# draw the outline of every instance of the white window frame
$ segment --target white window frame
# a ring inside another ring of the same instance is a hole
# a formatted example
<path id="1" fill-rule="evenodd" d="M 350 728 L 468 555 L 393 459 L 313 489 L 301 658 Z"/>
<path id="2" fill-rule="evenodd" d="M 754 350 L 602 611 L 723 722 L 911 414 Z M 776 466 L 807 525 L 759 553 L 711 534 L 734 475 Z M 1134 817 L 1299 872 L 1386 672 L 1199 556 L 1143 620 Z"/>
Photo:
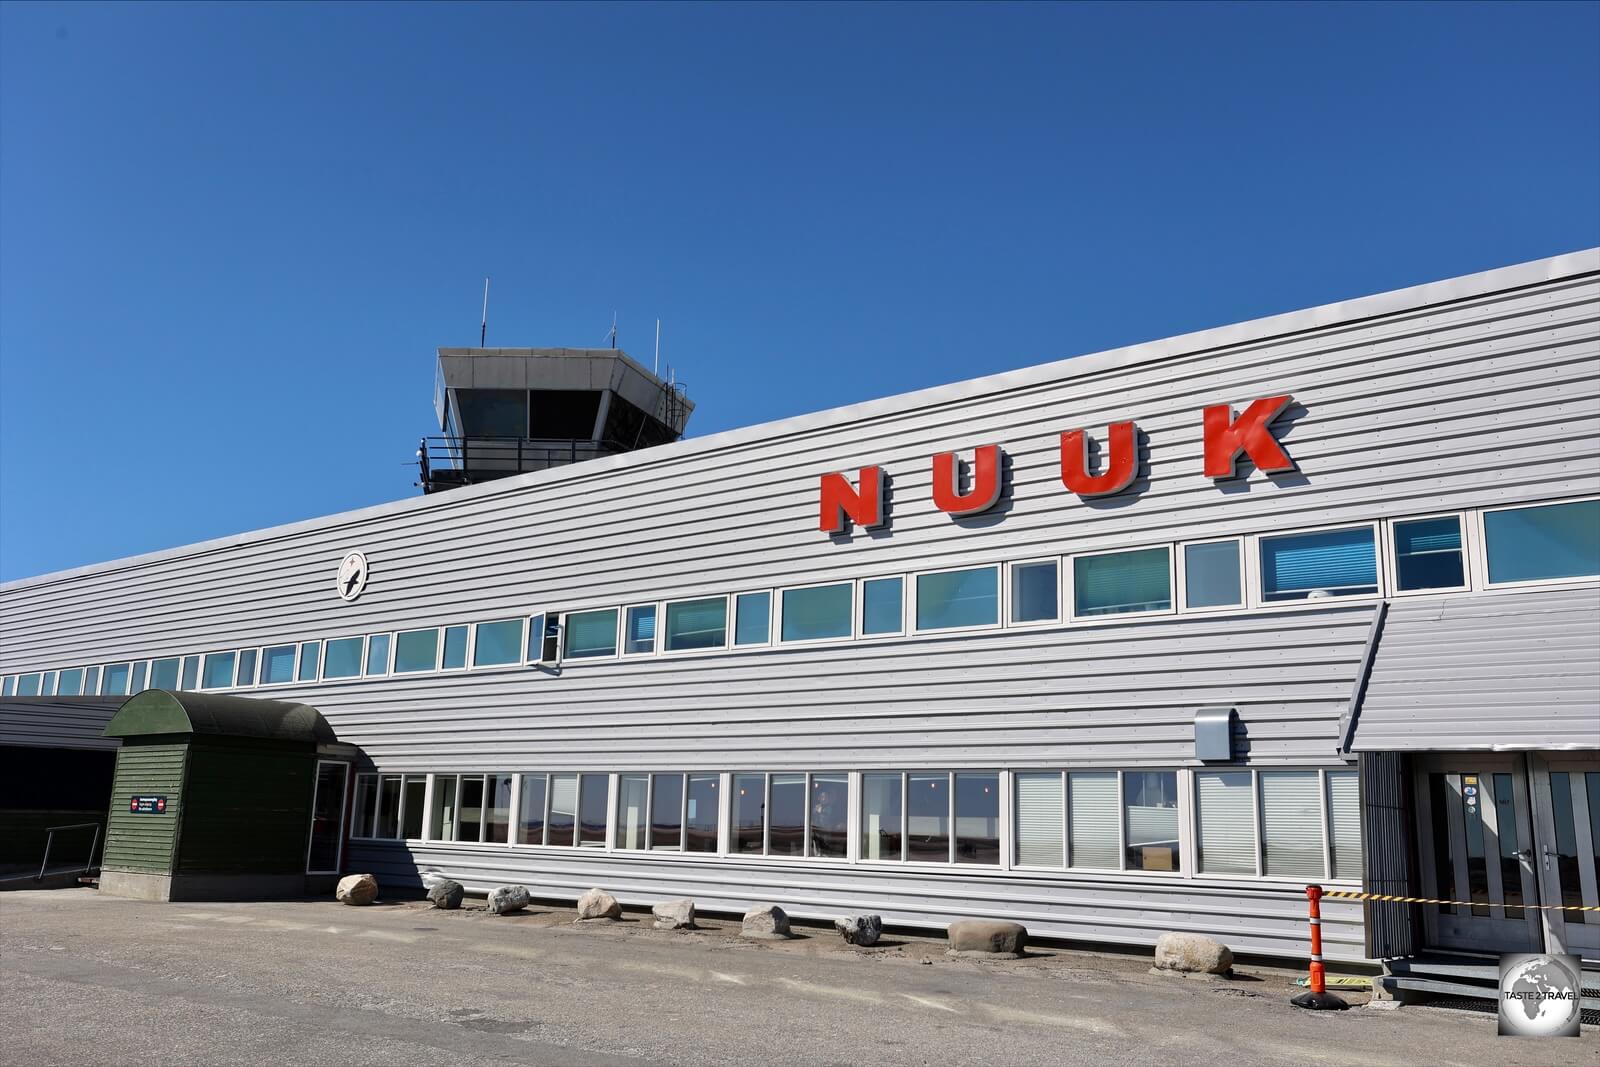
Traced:
<path id="1" fill-rule="evenodd" d="M 658 630 L 657 644 L 661 657 L 673 657 L 696 656 L 725 653 L 732 649 L 733 623 L 731 596 L 727 594 L 710 594 L 701 596 L 685 596 L 659 601 Z M 686 604 L 720 599 L 724 604 L 724 640 L 720 646 L 690 649 L 667 649 L 668 634 L 667 607 L 671 604 Z M 619 615 L 619 637 L 620 633 L 620 619 Z"/>
<path id="2" fill-rule="evenodd" d="M 1054 767 L 1023 766 L 1009 769 L 1010 785 L 1013 794 L 1009 820 L 1009 843 L 1010 859 L 1005 869 L 1011 870 L 1056 872 L 1065 870 L 1070 854 L 1068 848 L 1068 800 L 1066 770 Z M 1060 813 L 1061 829 L 1062 864 L 1058 866 L 1035 864 L 1025 864 L 1018 861 L 1015 855 L 1020 839 L 1014 822 L 1020 815 L 1014 798 L 1019 776 L 1055 774 L 1059 780 L 1062 800 Z"/>
<path id="3" fill-rule="evenodd" d="M 388 678 L 393 676 L 393 661 L 395 649 L 396 635 L 393 631 L 381 631 L 376 633 L 368 634 L 364 649 L 361 678 Z M 369 671 L 369 658 L 373 639 L 379 637 L 388 637 L 388 642 L 384 657 L 384 668 L 382 674 L 374 674 Z"/>
<path id="4" fill-rule="evenodd" d="M 1368 603 L 1382 599 L 1391 586 L 1381 520 L 1370 520 L 1361 522 L 1346 522 L 1281 530 L 1251 535 L 1249 548 L 1253 567 L 1252 607 L 1271 610 L 1306 606 L 1321 607 L 1343 603 Z M 1268 601 L 1264 584 L 1263 545 L 1264 541 L 1359 529 L 1370 529 L 1373 540 L 1375 571 L 1375 592 L 1366 594 L 1337 595 L 1314 599 L 1306 597 Z"/>
<path id="5" fill-rule="evenodd" d="M 1246 563 L 1246 538 L 1242 536 L 1207 538 L 1175 542 L 1173 547 L 1174 581 L 1176 595 L 1175 601 L 1179 614 L 1207 616 L 1245 611 L 1252 607 L 1250 600 L 1250 577 Z M 1198 607 L 1192 607 L 1188 604 L 1187 591 L 1187 571 L 1186 550 L 1191 546 L 1200 546 L 1224 543 L 1233 543 L 1238 559 L 1239 587 L 1239 600 L 1236 604 Z"/>
<path id="6" fill-rule="evenodd" d="M 565 665 L 571 663 L 581 664 L 613 661 L 620 658 L 625 624 L 625 609 L 608 605 L 600 607 L 565 610 L 558 613 L 558 663 Z M 613 651 L 606 655 L 572 656 L 566 646 L 570 634 L 569 619 L 575 615 L 601 613 L 608 611 L 615 612 L 613 631 Z"/>
<path id="7" fill-rule="evenodd" d="M 1475 553 L 1475 540 L 1469 513 L 1458 510 L 1419 515 L 1408 515 L 1384 520 L 1382 524 L 1383 541 L 1382 546 L 1387 563 L 1387 576 L 1386 591 L 1388 596 L 1400 598 L 1470 591 L 1477 585 L 1472 562 Z M 1463 574 L 1463 585 L 1406 590 L 1399 589 L 1400 573 L 1396 527 L 1400 525 L 1455 517 L 1458 523 L 1461 542 L 1460 550 Z"/>
<path id="8" fill-rule="evenodd" d="M 350 798 L 352 767 L 346 761 L 318 759 L 316 763 L 316 769 L 313 780 L 313 795 L 312 802 L 314 811 L 317 790 L 320 786 L 320 771 L 325 764 L 344 768 L 343 783 L 340 798 L 340 815 L 335 824 L 337 828 L 336 861 L 333 869 L 312 871 L 310 863 L 312 843 L 309 831 L 307 839 L 305 870 L 308 875 L 342 874 L 346 842 L 345 830 Z"/>
<path id="9" fill-rule="evenodd" d="M 217 692 L 235 688 L 238 671 L 238 649 L 225 649 L 202 652 L 199 679 L 199 690 L 205 692 Z M 233 663 L 229 673 L 229 679 L 226 684 L 218 686 L 210 686 L 206 685 L 207 661 L 214 656 L 220 656 L 233 654 Z M 131 686 L 132 672 L 132 664 L 129 663 L 129 681 Z"/>
<path id="10" fill-rule="evenodd" d="M 274 688 L 294 685 L 298 670 L 300 642 L 280 642 L 257 646 L 258 658 L 257 676 L 258 680 L 257 688 Z M 287 647 L 293 649 L 289 681 L 266 681 L 264 677 L 267 655 L 269 651 Z M 182 661 L 184 657 L 179 657 L 179 687 L 182 682 Z"/>
<path id="11" fill-rule="evenodd" d="M 1124 767 L 1118 769 L 1119 856 L 1120 870 L 1129 874 L 1169 880 L 1192 878 L 1193 866 L 1189 855 L 1193 850 L 1192 838 L 1184 832 L 1191 819 L 1189 793 L 1192 788 L 1186 768 L 1170 766 Z M 1164 871 L 1132 868 L 1128 862 L 1128 843 L 1126 778 L 1129 774 L 1172 773 L 1174 778 L 1178 836 L 1178 870 Z M 1095 768 L 1083 768 L 1089 772 Z"/>
<path id="12" fill-rule="evenodd" d="M 908 630 L 908 589 L 910 582 L 907 574 L 883 574 L 858 579 L 854 597 L 853 613 L 855 617 L 853 628 L 854 640 L 876 641 L 907 636 Z M 870 583 L 896 580 L 900 581 L 899 611 L 900 625 L 896 630 L 871 633 L 865 631 L 866 602 L 865 598 L 866 586 Z M 790 642 L 790 644 L 804 644 L 810 642 Z"/>
<path id="13" fill-rule="evenodd" d="M 440 673 L 454 673 L 468 671 L 472 662 L 474 627 L 470 623 L 457 622 L 438 626 L 439 633 L 438 654 L 436 660 L 436 670 Z M 462 665 L 458 667 L 445 666 L 444 659 L 448 631 L 456 628 L 465 629 L 465 644 Z"/>
<path id="14" fill-rule="evenodd" d="M 236 650 L 235 670 L 235 681 L 234 688 L 241 689 L 252 689 L 257 687 L 261 666 L 259 649 L 253 646 L 247 646 Z M 253 653 L 255 657 L 252 676 L 248 681 L 243 680 L 243 658 L 246 653 Z M 153 668 L 154 660 L 148 662 L 146 677 L 147 681 L 153 674 Z M 349 783 L 347 778 L 347 793 Z"/>
<path id="15" fill-rule="evenodd" d="M 130 695 L 127 691 L 127 687 L 131 685 L 132 673 L 132 661 L 115 661 L 101 664 L 99 678 L 98 695 L 125 696 Z M 106 681 L 110 669 L 119 667 L 127 667 L 127 676 L 122 693 L 111 693 L 106 691 Z M 200 664 L 197 689 L 203 688 L 204 676 L 204 655 L 202 654 Z M 50 672 L 43 671 L 30 673 L 40 673 L 40 693 L 44 696 L 44 684 L 45 678 Z"/>
<path id="16" fill-rule="evenodd" d="M 773 647 L 796 648 L 810 646 L 847 643 L 856 639 L 860 632 L 860 600 L 859 579 L 842 578 L 833 580 L 784 586 L 774 590 L 772 634 Z M 846 635 L 789 640 L 782 638 L 783 598 L 785 593 L 844 586 L 850 588 L 851 602 L 849 614 L 849 631 Z"/>
<path id="17" fill-rule="evenodd" d="M 319 655 L 318 679 L 342 683 L 361 681 L 365 676 L 367 641 L 368 634 L 354 634 L 328 638 L 323 638 Z M 360 640 L 359 669 L 356 674 L 337 678 L 328 678 L 326 674 L 326 662 L 329 644 L 334 641 L 341 641 L 355 639 Z"/>
<path id="18" fill-rule="evenodd" d="M 1494 506 L 1477 509 L 1472 514 L 1478 548 L 1475 556 L 1479 567 L 1473 577 L 1481 577 L 1480 589 L 1487 591 L 1513 590 L 1531 588 L 1573 586 L 1600 582 L 1600 576 L 1591 575 L 1560 578 L 1545 578 L 1491 583 L 1488 560 L 1488 543 L 1485 516 L 1491 513 L 1516 510 L 1527 510 L 1571 504 L 1590 502 L 1600 499 L 1600 495 L 1589 494 L 1577 497 Z"/>
<path id="19" fill-rule="evenodd" d="M 619 610 L 619 658 L 645 658 L 659 655 L 663 640 L 661 603 L 657 601 L 637 601 L 623 605 Z M 654 618 L 651 649 L 643 651 L 627 651 L 626 646 L 628 630 L 627 623 L 628 613 L 636 609 L 653 609 Z"/>
<path id="20" fill-rule="evenodd" d="M 322 656 L 325 650 L 325 641 L 320 638 L 308 638 L 297 643 L 297 661 L 295 680 L 296 684 L 309 685 L 315 685 L 321 681 Z M 313 643 L 317 644 L 316 656 L 312 676 L 308 678 L 301 677 L 301 670 L 304 666 L 305 646 Z"/>
<path id="21" fill-rule="evenodd" d="M 1127 844 L 1123 773 L 1121 769 L 1097 766 L 1064 768 L 1063 797 L 1065 813 L 1066 852 L 1064 856 L 1065 870 L 1075 874 L 1120 875 L 1127 870 L 1126 862 Z M 1116 852 L 1117 862 L 1115 866 L 1076 866 L 1072 864 L 1072 838 L 1070 821 L 1072 808 L 1070 776 L 1074 774 L 1110 774 L 1114 777 L 1116 794 L 1115 803 L 1117 814 L 1117 843 Z M 1131 871 L 1136 875 L 1161 872 Z"/>
<path id="22" fill-rule="evenodd" d="M 1061 625 L 1066 618 L 1067 612 L 1064 595 L 1066 584 L 1064 577 L 1067 568 L 1062 556 L 1043 556 L 1006 562 L 1003 573 L 1002 606 L 1002 624 L 1004 628 L 1023 630 L 1047 628 Z M 1014 572 L 1020 568 L 1046 564 L 1055 565 L 1056 614 L 1053 618 L 1039 620 L 1017 621 L 1012 620 L 1014 595 Z"/>
<path id="23" fill-rule="evenodd" d="M 442 662 L 444 643 L 444 627 L 442 625 L 417 627 L 401 631 L 394 631 L 391 639 L 390 660 L 392 677 L 415 677 L 440 673 L 440 666 Z M 398 641 L 401 636 L 430 631 L 436 633 L 435 654 L 431 668 L 402 671 L 397 670 Z"/>
<path id="24" fill-rule="evenodd" d="M 521 667 L 526 653 L 528 630 L 528 618 L 524 616 L 510 616 L 510 617 L 487 619 L 472 623 L 469 628 L 469 651 L 466 668 L 471 671 L 503 670 Z M 475 662 L 478 649 L 479 629 L 486 625 L 498 625 L 503 623 L 518 623 L 517 656 L 511 662 L 479 665 Z"/>
<path id="25" fill-rule="evenodd" d="M 907 611 L 906 631 L 909 636 L 939 636 L 991 632 L 1004 629 L 1006 616 L 1006 576 L 1003 562 L 976 564 L 919 571 L 910 574 L 909 588 L 906 595 Z M 997 617 L 995 622 L 956 627 L 922 628 L 917 624 L 919 593 L 919 579 L 925 576 L 985 570 L 996 571 L 996 603 Z"/>
<path id="26" fill-rule="evenodd" d="M 778 596 L 776 590 L 770 588 L 746 589 L 730 595 L 729 648 L 733 650 L 751 650 L 772 647 L 777 643 L 775 629 Z M 739 600 L 743 597 L 758 596 L 764 593 L 767 597 L 767 635 L 764 641 L 738 642 L 737 635 Z M 619 630 L 622 625 L 623 616 L 619 613 Z"/>
<path id="27" fill-rule="evenodd" d="M 1171 542 L 1157 543 L 1074 553 L 1065 556 L 1065 603 L 1069 622 L 1073 624 L 1097 624 L 1128 619 L 1145 619 L 1177 615 L 1178 600 L 1175 558 L 1175 545 Z M 1165 548 L 1167 556 L 1167 574 L 1169 586 L 1169 608 L 1130 612 L 1079 614 L 1076 605 L 1076 560 L 1146 551 Z"/>

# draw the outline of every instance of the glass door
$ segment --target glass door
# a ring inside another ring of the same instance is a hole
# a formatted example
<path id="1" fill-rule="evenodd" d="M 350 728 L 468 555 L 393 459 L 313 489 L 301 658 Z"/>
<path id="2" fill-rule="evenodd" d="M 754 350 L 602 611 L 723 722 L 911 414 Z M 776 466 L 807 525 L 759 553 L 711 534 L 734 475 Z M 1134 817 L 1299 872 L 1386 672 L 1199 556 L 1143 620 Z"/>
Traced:
<path id="1" fill-rule="evenodd" d="M 1423 896 L 1455 903 L 1422 906 L 1429 945 L 1442 948 L 1490 953 L 1540 950 L 1544 940 L 1539 911 L 1535 907 L 1540 901 L 1527 782 L 1522 756 L 1470 755 L 1429 757 L 1417 761 L 1416 793 Z"/>
<path id="2" fill-rule="evenodd" d="M 1533 757 L 1534 797 L 1539 838 L 1537 865 L 1545 902 L 1573 908 L 1600 906 L 1600 789 L 1600 757 L 1549 755 Z M 1600 911 L 1550 910 L 1543 913 L 1551 951 L 1579 954 L 1586 959 L 1600 959 Z"/>
<path id="3" fill-rule="evenodd" d="M 337 874 L 341 872 L 342 851 L 346 788 L 348 765 L 342 762 L 320 761 L 317 763 L 306 866 L 306 874 Z"/>

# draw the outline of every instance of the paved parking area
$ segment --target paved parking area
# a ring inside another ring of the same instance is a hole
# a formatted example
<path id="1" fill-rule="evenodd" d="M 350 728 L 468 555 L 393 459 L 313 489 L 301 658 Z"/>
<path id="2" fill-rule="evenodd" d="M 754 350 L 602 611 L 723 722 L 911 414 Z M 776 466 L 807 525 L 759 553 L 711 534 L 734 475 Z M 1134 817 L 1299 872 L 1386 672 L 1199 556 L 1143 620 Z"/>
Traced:
<path id="1" fill-rule="evenodd" d="M 1420 1008 L 1314 1013 L 1289 1008 L 1291 972 L 1249 967 L 1239 980 L 1193 980 L 1150 975 L 1147 958 L 1045 948 L 1023 960 L 1001 963 L 945 959 L 941 941 L 889 935 L 881 948 L 858 951 L 821 928 L 785 943 L 741 942 L 734 922 L 712 920 L 699 932 L 657 931 L 633 913 L 617 924 L 573 926 L 571 911 L 537 905 L 521 917 L 491 917 L 475 902 L 453 914 L 408 901 L 352 909 L 327 901 L 226 904 L 158 904 L 101 897 L 90 889 L 0 894 L 0 1056 L 6 1064 L 806 1064 L 1359 1064 L 1600 1064 L 1600 1031 L 1572 1040 L 1499 1039 L 1490 1017 Z"/>

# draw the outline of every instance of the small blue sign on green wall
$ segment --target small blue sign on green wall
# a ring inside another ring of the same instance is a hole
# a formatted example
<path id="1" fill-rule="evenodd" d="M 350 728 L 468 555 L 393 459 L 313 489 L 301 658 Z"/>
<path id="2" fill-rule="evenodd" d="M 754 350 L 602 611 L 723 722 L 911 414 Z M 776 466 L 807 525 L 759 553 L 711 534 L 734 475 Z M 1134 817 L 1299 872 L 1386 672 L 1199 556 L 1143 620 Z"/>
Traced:
<path id="1" fill-rule="evenodd" d="M 167 797 L 163 795 L 135 795 L 130 798 L 129 811 L 133 814 L 165 814 L 167 806 Z"/>

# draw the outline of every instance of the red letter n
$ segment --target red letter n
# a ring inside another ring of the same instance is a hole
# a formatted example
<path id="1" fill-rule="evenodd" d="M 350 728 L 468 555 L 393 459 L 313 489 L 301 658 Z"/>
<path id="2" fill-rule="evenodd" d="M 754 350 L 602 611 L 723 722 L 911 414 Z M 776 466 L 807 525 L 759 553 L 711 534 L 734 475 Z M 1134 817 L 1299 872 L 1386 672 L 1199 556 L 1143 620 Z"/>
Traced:
<path id="1" fill-rule="evenodd" d="M 1083 429 L 1062 433 L 1060 443 L 1060 468 L 1062 481 L 1070 491 L 1082 497 L 1107 495 L 1120 492 L 1134 481 L 1138 468 L 1138 451 L 1136 441 L 1136 428 L 1134 422 L 1119 422 L 1108 426 L 1108 450 L 1101 475 L 1094 476 L 1089 473 L 1088 439 Z"/>
<path id="2" fill-rule="evenodd" d="M 883 500 L 884 482 L 881 467 L 870 466 L 859 469 L 859 489 L 852 487 L 848 479 L 841 473 L 827 473 L 822 475 L 820 485 L 820 508 L 819 529 L 825 533 L 836 534 L 844 532 L 847 519 L 863 529 L 882 525 L 884 515 Z"/>
<path id="3" fill-rule="evenodd" d="M 1288 394 L 1255 400 L 1236 420 L 1229 404 L 1205 407 L 1203 417 L 1204 443 L 1204 473 L 1208 478 L 1234 478 L 1236 462 L 1241 451 L 1245 453 L 1262 473 L 1280 473 L 1294 470 L 1294 464 L 1270 432 L 1270 424 L 1294 399 Z"/>
<path id="4" fill-rule="evenodd" d="M 966 494 L 959 491 L 956 453 L 946 452 L 933 456 L 932 473 L 932 489 L 934 502 L 939 509 L 956 516 L 974 515 L 990 509 L 999 500 L 1001 489 L 1001 455 L 999 445 L 989 445 L 976 448 L 972 468 L 972 483 Z"/>

